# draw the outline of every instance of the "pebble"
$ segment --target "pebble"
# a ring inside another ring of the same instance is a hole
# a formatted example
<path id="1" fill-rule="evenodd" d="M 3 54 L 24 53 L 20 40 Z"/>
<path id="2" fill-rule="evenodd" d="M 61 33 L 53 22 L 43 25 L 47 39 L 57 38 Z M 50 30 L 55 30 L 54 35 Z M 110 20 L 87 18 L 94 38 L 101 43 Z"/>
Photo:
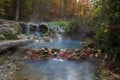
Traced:
<path id="1" fill-rule="evenodd" d="M 20 69 L 20 67 L 16 65 L 16 63 L 14 63 L 15 62 L 15 60 L 18 60 L 19 58 L 18 57 L 19 55 L 13 54 L 12 56 L 7 56 L 7 57 L 11 57 L 10 59 L 6 59 L 3 64 L 0 65 L 0 80 L 16 80 L 15 77 L 13 77 L 14 73 L 16 72 L 16 70 L 19 70 Z M 20 63 L 22 63 L 22 61 Z M 13 58 L 11 59 L 11 58 Z M 16 57 L 17 56 L 17 57 Z M 22 59 L 21 59 L 22 60 Z"/>

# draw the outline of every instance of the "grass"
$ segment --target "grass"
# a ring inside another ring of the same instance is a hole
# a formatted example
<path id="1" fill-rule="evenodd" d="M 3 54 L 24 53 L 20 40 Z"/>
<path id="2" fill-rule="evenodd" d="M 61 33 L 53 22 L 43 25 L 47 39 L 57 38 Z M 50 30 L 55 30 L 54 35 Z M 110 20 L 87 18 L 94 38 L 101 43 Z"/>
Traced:
<path id="1" fill-rule="evenodd" d="M 56 25 L 62 27 L 65 31 L 69 31 L 69 23 L 71 22 L 67 21 L 56 21 L 52 22 L 52 25 Z"/>

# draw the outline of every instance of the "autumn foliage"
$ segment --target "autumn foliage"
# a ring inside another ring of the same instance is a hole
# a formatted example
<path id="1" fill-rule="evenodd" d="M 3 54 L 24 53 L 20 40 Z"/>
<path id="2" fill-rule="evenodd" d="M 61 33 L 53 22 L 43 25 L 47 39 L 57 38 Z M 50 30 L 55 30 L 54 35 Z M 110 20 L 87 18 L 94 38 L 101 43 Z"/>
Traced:
<path id="1" fill-rule="evenodd" d="M 76 17 L 81 17 L 91 15 L 91 5 L 90 0 L 0 0 L 0 18 L 13 19 L 15 19 L 16 16 L 14 15 L 16 14 L 18 18 L 18 20 L 36 21 L 41 21 L 39 20 L 44 21 L 63 20 L 67 20 L 74 19 Z M 9 11 L 9 15 L 8 13 Z"/>

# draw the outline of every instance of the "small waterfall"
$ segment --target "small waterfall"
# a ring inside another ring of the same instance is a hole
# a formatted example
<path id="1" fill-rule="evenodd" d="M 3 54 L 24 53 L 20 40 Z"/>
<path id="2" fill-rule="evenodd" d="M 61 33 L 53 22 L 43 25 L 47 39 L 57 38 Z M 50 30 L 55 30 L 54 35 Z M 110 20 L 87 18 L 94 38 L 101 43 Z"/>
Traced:
<path id="1" fill-rule="evenodd" d="M 57 26 L 56 36 L 59 44 L 60 43 L 61 43 L 63 39 L 63 37 L 61 33 L 65 32 L 64 31 L 62 28 L 58 27 Z"/>
<path id="2" fill-rule="evenodd" d="M 29 35 L 30 33 L 30 25 L 28 23 L 26 26 L 26 34 Z"/>
<path id="3" fill-rule="evenodd" d="M 35 36 L 40 37 L 40 31 L 39 33 L 40 29 L 40 26 L 38 25 L 36 25 L 35 34 Z"/>
<path id="4" fill-rule="evenodd" d="M 40 29 L 39 25 L 36 25 L 36 32 L 39 32 L 40 30 Z"/>
<path id="5" fill-rule="evenodd" d="M 58 40 L 58 43 L 62 43 L 61 42 L 63 38 L 61 34 L 60 33 L 56 33 L 56 36 Z"/>
<path id="6" fill-rule="evenodd" d="M 63 35 L 61 33 L 63 32 L 60 32 L 60 28 L 59 27 L 55 27 L 57 28 L 54 28 L 55 32 L 55 36 L 54 40 L 47 46 L 54 47 L 54 48 L 58 46 L 59 46 L 59 47 L 63 45 L 61 45 L 63 41 Z M 51 45 L 52 45 L 53 46 L 51 46 Z"/>

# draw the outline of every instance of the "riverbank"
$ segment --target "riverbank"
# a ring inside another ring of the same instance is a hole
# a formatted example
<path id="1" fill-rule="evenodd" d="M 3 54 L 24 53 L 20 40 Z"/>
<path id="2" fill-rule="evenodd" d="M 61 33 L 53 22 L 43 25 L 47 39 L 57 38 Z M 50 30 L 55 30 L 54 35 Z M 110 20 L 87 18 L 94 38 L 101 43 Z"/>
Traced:
<path id="1" fill-rule="evenodd" d="M 35 59 L 34 57 L 34 59 L 30 59 L 27 54 L 26 51 L 21 50 L 21 51 L 17 49 L 13 49 L 15 50 L 11 50 L 7 52 L 0 55 L 1 56 L 0 59 L 0 64 L 1 62 L 0 67 L 0 80 L 30 80 L 26 78 L 28 76 L 23 76 L 23 77 L 18 75 L 17 73 L 16 75 L 16 71 L 21 71 L 23 68 L 25 64 L 25 62 L 23 61 L 28 60 L 33 60 L 40 61 L 39 59 Z M 97 80 L 119 80 L 119 76 L 115 74 L 109 70 L 108 71 L 107 67 L 105 67 L 100 64 L 99 65 L 100 68 L 97 70 L 96 69 L 95 75 Z M 101 59 L 98 60 L 101 61 Z"/>
<path id="2" fill-rule="evenodd" d="M 12 49 L 8 51 L 7 51 L 4 53 L 0 54 L 0 80 L 16 80 L 14 77 L 14 73 L 18 70 L 20 70 L 22 65 L 23 65 L 23 61 L 21 60 L 24 60 L 24 53 L 22 53 L 17 49 Z"/>

